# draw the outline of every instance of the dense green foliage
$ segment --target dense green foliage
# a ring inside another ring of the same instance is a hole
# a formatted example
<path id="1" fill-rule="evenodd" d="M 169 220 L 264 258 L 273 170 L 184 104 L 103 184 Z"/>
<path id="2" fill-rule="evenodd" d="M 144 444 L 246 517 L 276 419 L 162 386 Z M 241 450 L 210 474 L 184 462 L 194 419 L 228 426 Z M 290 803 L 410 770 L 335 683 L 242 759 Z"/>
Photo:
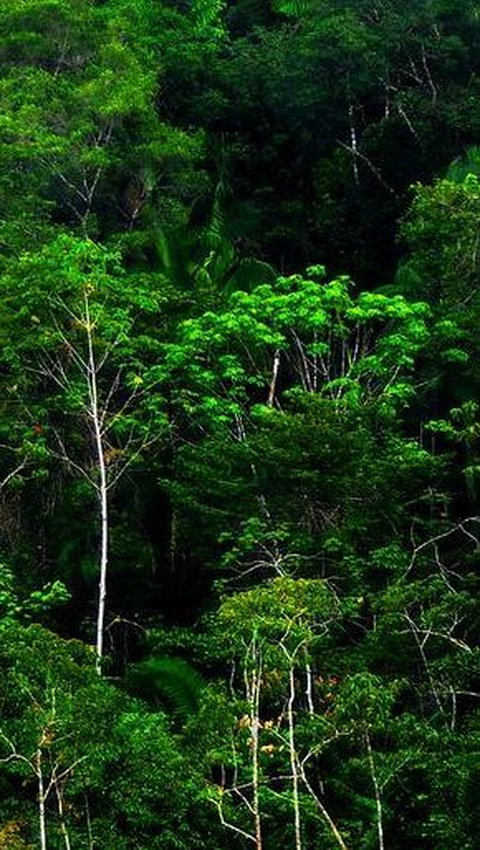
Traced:
<path id="1" fill-rule="evenodd" d="M 480 847 L 477 799 L 480 741 L 480 10 L 476 0 L 148 0 L 8 0 L 0 12 L 0 850 L 335 850 L 475 850 Z"/>

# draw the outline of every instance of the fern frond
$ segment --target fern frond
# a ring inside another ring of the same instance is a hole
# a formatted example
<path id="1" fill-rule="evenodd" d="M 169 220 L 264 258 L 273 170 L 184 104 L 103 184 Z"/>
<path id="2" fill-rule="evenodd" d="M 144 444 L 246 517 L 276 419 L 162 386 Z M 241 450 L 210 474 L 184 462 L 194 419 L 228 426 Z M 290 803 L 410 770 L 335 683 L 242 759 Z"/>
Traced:
<path id="1" fill-rule="evenodd" d="M 309 0 L 273 0 L 272 6 L 274 12 L 295 17 L 299 17 L 308 12 L 311 6 Z"/>
<path id="2" fill-rule="evenodd" d="M 171 657 L 153 658 L 131 667 L 128 676 L 128 683 L 145 699 L 155 701 L 164 701 L 173 712 L 185 720 L 197 713 L 205 683 L 201 675 L 185 659 Z"/>

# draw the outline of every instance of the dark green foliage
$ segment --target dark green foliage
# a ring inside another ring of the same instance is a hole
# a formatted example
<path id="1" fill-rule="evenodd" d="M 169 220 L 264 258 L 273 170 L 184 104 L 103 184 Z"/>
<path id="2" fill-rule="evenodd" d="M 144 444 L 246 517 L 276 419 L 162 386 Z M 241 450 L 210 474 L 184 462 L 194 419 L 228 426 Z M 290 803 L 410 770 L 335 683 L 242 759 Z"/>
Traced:
<path id="1" fill-rule="evenodd" d="M 476 0 L 84 0 L 8 0 L 0 12 L 0 850 L 445 850 L 475 850 L 479 847 L 476 790 L 480 752 L 480 416 L 480 130 L 479 109 L 480 3 Z M 99 551 L 107 540 L 105 655 L 97 665 L 92 645 L 99 608 Z"/>

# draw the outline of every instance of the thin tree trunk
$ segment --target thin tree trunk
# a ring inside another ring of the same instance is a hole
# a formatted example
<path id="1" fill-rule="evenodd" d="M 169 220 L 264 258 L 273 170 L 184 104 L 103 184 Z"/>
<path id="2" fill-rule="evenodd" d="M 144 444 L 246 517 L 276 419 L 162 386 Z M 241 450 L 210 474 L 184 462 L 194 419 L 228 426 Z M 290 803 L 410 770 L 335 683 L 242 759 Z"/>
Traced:
<path id="1" fill-rule="evenodd" d="M 94 850 L 94 841 L 91 821 L 90 810 L 89 802 L 87 792 L 84 795 L 85 802 L 86 818 L 87 827 L 88 845 L 88 850 Z"/>
<path id="2" fill-rule="evenodd" d="M 100 475 L 100 490 L 99 494 L 100 502 L 101 530 L 101 545 L 100 568 L 98 598 L 97 623 L 96 656 L 96 670 L 100 676 L 103 654 L 103 646 L 105 615 L 107 592 L 108 550 L 108 534 L 109 530 L 108 517 L 108 500 L 105 464 L 102 445 L 101 438 L 96 439 L 98 450 L 98 456 Z"/>
<path id="3" fill-rule="evenodd" d="M 295 699 L 295 686 L 293 664 L 289 671 L 289 696 L 287 710 L 289 737 L 289 751 L 292 776 L 294 815 L 295 839 L 295 850 L 302 850 L 301 821 L 299 798 L 298 762 L 295 745 L 295 737 L 293 708 Z"/>
<path id="4" fill-rule="evenodd" d="M 42 762 L 42 752 L 40 748 L 38 748 L 36 754 L 36 771 L 38 783 L 38 814 L 39 820 L 40 846 L 41 850 L 47 850 L 46 818 L 45 809 L 45 792 Z"/>
<path id="5" fill-rule="evenodd" d="M 252 776 L 253 798 L 253 807 L 255 834 L 255 840 L 256 850 L 262 850 L 263 845 L 259 795 L 259 729 L 260 727 L 259 716 L 260 692 L 261 688 L 261 660 L 257 658 L 257 652 L 255 644 L 252 652 L 254 668 L 251 693 L 251 726 L 252 748 Z"/>
<path id="6" fill-rule="evenodd" d="M 356 185 L 359 186 L 359 171 L 357 158 L 358 154 L 358 144 L 357 133 L 355 124 L 354 109 L 350 93 L 350 83 L 348 83 L 349 94 L 348 117 L 349 115 L 350 135 L 351 149 L 353 153 L 352 163 L 353 167 L 354 179 Z"/>
<path id="7" fill-rule="evenodd" d="M 332 819 L 326 808 L 314 790 L 307 777 L 304 767 L 300 761 L 299 770 L 304 784 L 320 811 L 323 817 L 326 821 L 337 843 L 342 850 L 349 850 L 343 839 L 336 825 Z"/>
<path id="8" fill-rule="evenodd" d="M 280 363 L 280 350 L 278 349 L 275 351 L 273 363 L 271 383 L 270 384 L 267 405 L 272 408 L 274 403 L 275 398 L 278 374 Z"/>
<path id="9" fill-rule="evenodd" d="M 55 791 L 57 799 L 57 803 L 60 825 L 60 830 L 62 834 L 64 841 L 66 850 L 71 850 L 71 846 L 70 839 L 67 827 L 65 821 L 64 816 L 63 793 L 62 789 L 57 781 L 55 784 Z"/>
<path id="10" fill-rule="evenodd" d="M 108 495 L 107 475 L 103 442 L 101 420 L 98 401 L 97 372 L 93 342 L 93 329 L 90 317 L 88 295 L 85 293 L 85 311 L 88 346 L 88 367 L 89 371 L 88 380 L 90 399 L 90 412 L 93 428 L 94 440 L 99 476 L 99 483 L 97 489 L 99 503 L 101 534 L 97 617 L 96 640 L 96 672 L 101 675 L 102 670 L 105 613 L 107 593 L 108 550 L 109 536 Z"/>
<path id="11" fill-rule="evenodd" d="M 374 789 L 377 815 L 377 821 L 378 843 L 379 850 L 385 850 L 383 823 L 383 813 L 381 792 L 375 767 L 371 742 L 368 730 L 367 728 L 365 731 L 365 741 L 367 752 L 371 776 Z"/>
<path id="12" fill-rule="evenodd" d="M 447 728 L 449 727 L 445 717 L 445 710 L 434 680 L 433 676 L 431 672 L 429 662 L 424 648 L 426 640 L 421 641 L 418 631 L 418 627 L 406 610 L 404 615 L 411 629 L 414 639 L 419 651 L 430 685 L 432 694 L 441 715 Z"/>
<path id="13" fill-rule="evenodd" d="M 306 681 L 306 688 L 305 693 L 307 698 L 308 710 L 309 715 L 312 716 L 314 715 L 313 690 L 311 665 L 309 664 L 308 657 L 305 663 Z"/>

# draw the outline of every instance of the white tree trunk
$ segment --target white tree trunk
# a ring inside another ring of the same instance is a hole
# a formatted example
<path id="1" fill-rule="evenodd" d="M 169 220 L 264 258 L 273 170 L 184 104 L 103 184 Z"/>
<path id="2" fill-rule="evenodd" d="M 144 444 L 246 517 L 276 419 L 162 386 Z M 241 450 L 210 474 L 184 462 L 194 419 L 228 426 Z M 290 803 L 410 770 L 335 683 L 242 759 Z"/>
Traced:
<path id="1" fill-rule="evenodd" d="M 259 710 L 261 686 L 261 679 L 262 671 L 261 660 L 257 655 L 257 650 L 254 642 L 252 655 L 254 663 L 250 701 L 251 713 L 252 761 L 253 810 L 254 817 L 255 839 L 256 850 L 262 850 L 263 845 L 259 793 L 259 731 L 260 727 Z"/>
<path id="2" fill-rule="evenodd" d="M 101 549 L 98 594 L 96 648 L 96 670 L 100 676 L 103 654 L 103 645 L 105 614 L 107 594 L 108 548 L 109 521 L 108 520 L 108 497 L 105 462 L 101 437 L 96 435 L 99 468 L 100 474 L 100 485 L 99 492 L 101 527 Z"/>
<path id="3" fill-rule="evenodd" d="M 64 815 L 63 789 L 60 783 L 55 782 L 55 791 L 57 799 L 57 804 L 60 824 L 60 828 L 65 844 L 65 850 L 71 850 L 71 846 L 69 834 Z"/>
<path id="4" fill-rule="evenodd" d="M 367 752 L 371 776 L 374 789 L 377 817 L 377 824 L 378 844 L 379 850 L 385 850 L 383 823 L 383 811 L 381 791 L 377 776 L 369 732 L 367 728 L 365 731 L 365 741 Z"/>
<path id="5" fill-rule="evenodd" d="M 291 661 L 291 666 L 289 672 L 289 695 L 287 712 L 288 716 L 289 744 L 289 751 L 292 776 L 293 793 L 294 815 L 295 839 L 295 850 L 302 850 L 301 823 L 299 796 L 299 792 L 298 761 L 296 751 L 293 707 L 295 698 L 295 685 L 293 664 Z"/>
<path id="6" fill-rule="evenodd" d="M 85 314 L 88 345 L 88 383 L 90 402 L 90 415 L 92 423 L 96 458 L 98 468 L 99 478 L 97 489 L 99 504 L 101 535 L 97 613 L 96 638 L 96 671 L 100 676 L 102 671 L 103 647 L 107 586 L 109 533 L 108 492 L 107 474 L 102 429 L 101 413 L 99 409 L 97 380 L 98 374 L 93 342 L 93 328 L 90 316 L 88 297 L 85 293 Z"/>
<path id="7" fill-rule="evenodd" d="M 305 662 L 306 682 L 306 688 L 305 693 L 307 698 L 308 710 L 309 715 L 312 716 L 314 715 L 313 690 L 313 680 L 311 666 L 307 658 Z"/>
<path id="8" fill-rule="evenodd" d="M 275 399 L 278 375 L 280 364 L 280 351 L 278 348 L 275 352 L 274 357 L 272 371 L 272 376 L 268 396 L 267 404 L 269 407 L 273 407 Z"/>
<path id="9" fill-rule="evenodd" d="M 37 775 L 38 785 L 38 814 L 39 822 L 40 844 L 41 850 L 47 850 L 46 818 L 45 809 L 45 802 L 46 798 L 42 764 L 42 750 L 39 748 L 36 753 L 35 763 L 35 771 Z"/>
<path id="10" fill-rule="evenodd" d="M 299 771 L 304 784 L 320 811 L 327 823 L 339 847 L 343 850 L 349 850 L 343 839 L 336 825 L 332 819 L 323 803 L 318 796 L 309 781 L 304 767 L 301 761 L 298 764 Z"/>

